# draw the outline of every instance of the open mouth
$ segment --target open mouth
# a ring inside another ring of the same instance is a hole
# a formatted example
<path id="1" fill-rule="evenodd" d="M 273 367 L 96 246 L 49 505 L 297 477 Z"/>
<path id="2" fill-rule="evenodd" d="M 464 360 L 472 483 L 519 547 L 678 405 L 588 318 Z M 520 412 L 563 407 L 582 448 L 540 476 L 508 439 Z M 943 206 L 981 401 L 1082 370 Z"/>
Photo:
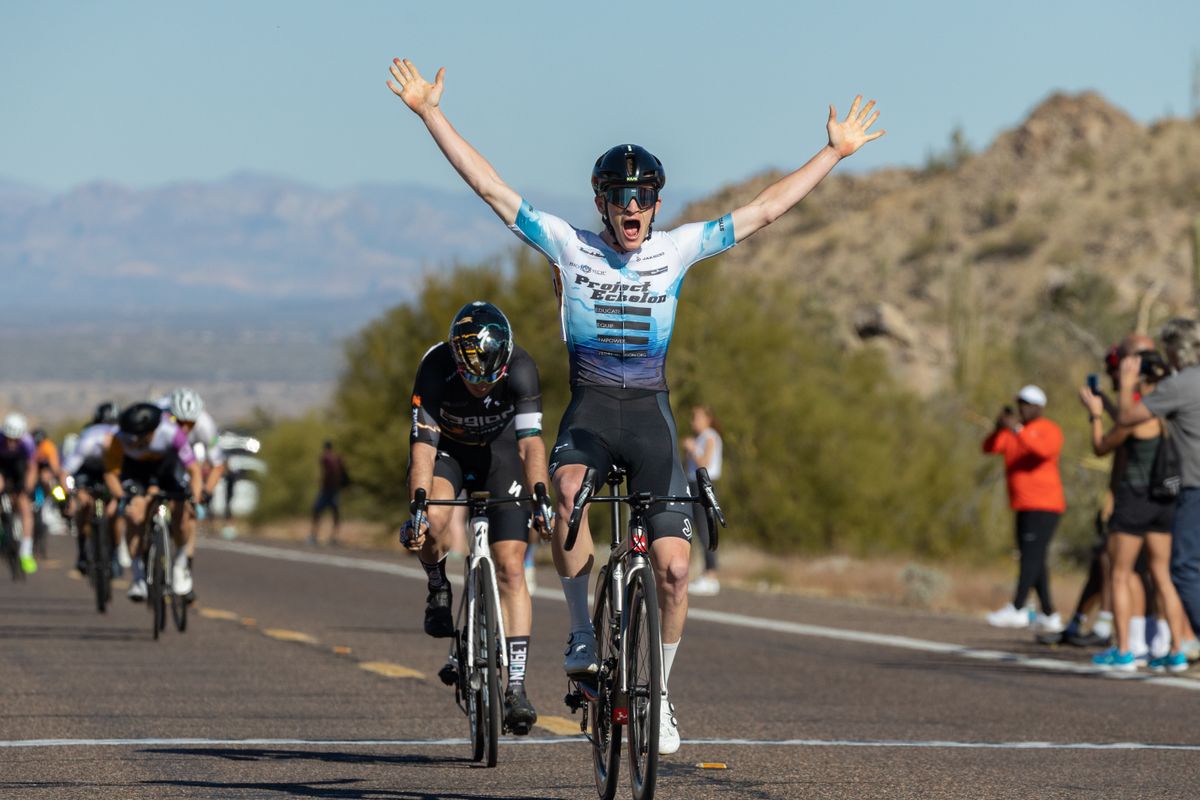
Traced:
<path id="1" fill-rule="evenodd" d="M 624 219 L 621 224 L 621 228 L 624 238 L 629 241 L 636 240 L 640 232 L 641 224 L 638 219 Z"/>

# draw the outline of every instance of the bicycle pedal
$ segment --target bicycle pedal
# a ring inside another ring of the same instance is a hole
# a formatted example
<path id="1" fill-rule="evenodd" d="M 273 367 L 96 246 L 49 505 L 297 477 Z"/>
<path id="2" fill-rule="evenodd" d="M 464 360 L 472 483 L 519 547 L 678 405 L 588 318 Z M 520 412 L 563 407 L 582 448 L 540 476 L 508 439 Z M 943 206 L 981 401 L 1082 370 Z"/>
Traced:
<path id="1" fill-rule="evenodd" d="M 448 663 L 443 665 L 437 674 L 442 683 L 447 686 L 454 686 L 458 681 L 458 673 L 457 668 L 453 665 Z"/>
<path id="2" fill-rule="evenodd" d="M 577 692 L 569 692 L 564 698 L 564 702 L 573 714 L 586 706 L 586 701 L 581 693 Z"/>

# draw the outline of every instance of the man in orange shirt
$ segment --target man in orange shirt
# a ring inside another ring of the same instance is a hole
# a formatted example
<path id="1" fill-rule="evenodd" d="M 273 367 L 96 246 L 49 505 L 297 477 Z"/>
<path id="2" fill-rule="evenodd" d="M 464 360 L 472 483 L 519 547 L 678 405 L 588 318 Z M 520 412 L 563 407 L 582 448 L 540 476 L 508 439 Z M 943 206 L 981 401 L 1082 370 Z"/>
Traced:
<path id="1" fill-rule="evenodd" d="M 1043 416 L 1047 400 L 1044 391 L 1033 385 L 1026 385 L 1017 395 L 1017 411 L 1007 406 L 997 419 L 995 428 L 983 443 L 983 452 L 1003 455 L 1010 505 L 1016 513 L 1016 538 L 1020 556 L 1019 580 L 1013 602 L 987 616 L 989 624 L 999 627 L 1023 628 L 1031 625 L 1031 611 L 1025 605 L 1030 588 L 1036 590 L 1042 611 L 1036 618 L 1036 625 L 1044 632 L 1060 632 L 1063 626 L 1050 594 L 1046 561 L 1049 544 L 1059 520 L 1066 507 L 1059 469 L 1059 459 L 1064 439 L 1060 427 Z"/>

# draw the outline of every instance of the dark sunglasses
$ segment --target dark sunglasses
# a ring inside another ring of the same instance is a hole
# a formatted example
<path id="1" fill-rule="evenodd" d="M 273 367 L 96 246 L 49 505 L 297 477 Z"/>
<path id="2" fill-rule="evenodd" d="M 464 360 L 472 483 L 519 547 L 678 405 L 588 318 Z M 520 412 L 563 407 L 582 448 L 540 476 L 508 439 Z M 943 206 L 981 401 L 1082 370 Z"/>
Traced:
<path id="1" fill-rule="evenodd" d="M 627 208 L 631 199 L 636 199 L 639 209 L 645 209 L 652 207 L 658 199 L 658 191 L 654 186 L 634 185 L 632 186 L 613 186 L 603 191 L 606 201 L 621 208 Z"/>
<path id="2" fill-rule="evenodd" d="M 475 375 L 460 366 L 457 370 L 462 379 L 468 383 L 475 385 L 483 385 L 495 383 L 501 379 L 506 375 L 508 365 L 506 364 L 498 370 L 488 375 L 482 376 Z"/>

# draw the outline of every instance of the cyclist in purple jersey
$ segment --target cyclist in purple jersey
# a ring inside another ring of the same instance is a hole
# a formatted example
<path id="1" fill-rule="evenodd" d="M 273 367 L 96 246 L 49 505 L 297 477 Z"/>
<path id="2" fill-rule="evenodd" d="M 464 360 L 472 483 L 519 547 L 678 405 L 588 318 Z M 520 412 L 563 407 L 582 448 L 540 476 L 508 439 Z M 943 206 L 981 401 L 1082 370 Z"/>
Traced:
<path id="1" fill-rule="evenodd" d="M 19 558 L 22 570 L 30 574 L 37 571 L 37 564 L 33 552 L 33 522 L 32 497 L 37 475 L 35 455 L 36 446 L 29 432 L 26 417 L 13 411 L 5 417 L 0 432 L 0 493 L 8 493 L 14 500 L 14 510 L 21 523 L 21 536 Z"/>
<path id="2" fill-rule="evenodd" d="M 571 369 L 572 400 L 562 421 L 550 464 L 559 510 L 552 548 L 571 616 L 571 632 L 564 667 L 571 677 L 586 681 L 599 668 L 588 610 L 588 579 L 593 563 L 593 547 L 585 523 L 574 550 L 563 550 L 571 505 L 589 466 L 603 473 L 614 464 L 627 468 L 630 490 L 682 495 L 688 487 L 677 455 L 676 432 L 668 404 L 664 368 L 680 283 L 691 264 L 733 246 L 777 219 L 805 197 L 842 159 L 885 133 L 869 131 L 879 113 L 856 96 L 846 118 L 840 121 L 831 105 L 827 121 L 828 144 L 801 167 L 767 187 L 749 203 L 720 218 L 658 234 L 652 231 L 666 177 L 661 162 L 641 147 L 621 144 L 601 155 L 593 168 L 592 185 L 604 229 L 600 234 L 580 230 L 551 215 L 537 211 L 502 180 L 492 165 L 455 130 L 440 108 L 446 70 L 440 69 L 432 83 L 425 80 L 410 60 L 393 59 L 389 87 L 423 122 L 446 158 L 467 183 L 517 235 L 543 253 L 552 264 Z M 662 613 L 664 685 L 660 753 L 676 752 L 680 742 L 673 710 L 665 690 L 686 617 L 691 519 L 686 509 L 662 504 L 650 511 L 651 550 Z"/>

